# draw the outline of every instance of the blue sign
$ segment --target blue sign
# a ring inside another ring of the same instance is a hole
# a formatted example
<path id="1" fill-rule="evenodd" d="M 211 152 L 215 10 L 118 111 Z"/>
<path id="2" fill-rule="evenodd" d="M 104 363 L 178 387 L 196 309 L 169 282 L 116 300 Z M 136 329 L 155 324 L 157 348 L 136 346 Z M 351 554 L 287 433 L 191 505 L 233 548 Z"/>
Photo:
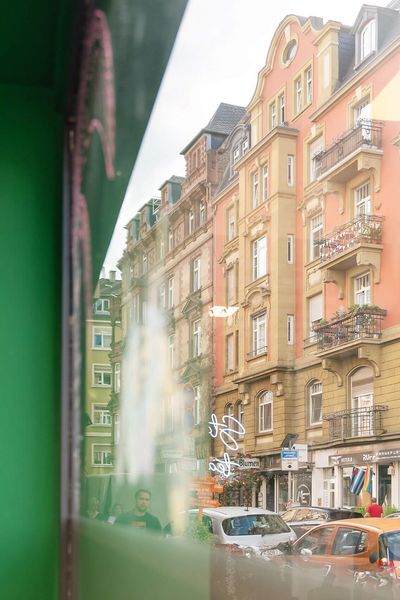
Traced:
<path id="1" fill-rule="evenodd" d="M 298 459 L 298 450 L 294 449 L 282 449 L 281 454 L 281 458 L 284 459 Z"/>

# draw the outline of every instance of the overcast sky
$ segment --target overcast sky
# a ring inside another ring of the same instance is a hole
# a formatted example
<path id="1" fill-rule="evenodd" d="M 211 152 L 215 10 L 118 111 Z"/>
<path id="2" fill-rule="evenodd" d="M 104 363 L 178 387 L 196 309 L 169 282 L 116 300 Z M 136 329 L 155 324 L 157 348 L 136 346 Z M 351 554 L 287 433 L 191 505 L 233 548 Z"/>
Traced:
<path id="1" fill-rule="evenodd" d="M 105 263 L 106 269 L 113 269 L 121 256 L 125 245 L 126 234 L 125 225 L 148 199 L 159 194 L 158 187 L 172 175 L 184 175 L 184 159 L 179 153 L 193 137 L 206 125 L 221 102 L 246 106 L 251 99 L 256 87 L 258 72 L 263 68 L 272 37 L 281 20 L 288 14 L 323 17 L 324 21 L 337 20 L 352 26 L 362 4 L 355 0 L 337 0 L 333 2 L 318 0 L 279 0 L 277 8 L 272 0 L 189 0 L 188 4 L 134 169 Z M 388 4 L 388 0 L 377 0 L 369 4 L 384 6 Z"/>

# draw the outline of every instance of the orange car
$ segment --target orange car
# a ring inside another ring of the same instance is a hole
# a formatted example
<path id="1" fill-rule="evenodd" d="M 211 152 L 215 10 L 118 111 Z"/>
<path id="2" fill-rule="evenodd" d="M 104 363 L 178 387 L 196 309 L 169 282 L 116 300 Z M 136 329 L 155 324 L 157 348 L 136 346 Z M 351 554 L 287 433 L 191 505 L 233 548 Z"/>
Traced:
<path id="1" fill-rule="evenodd" d="M 316 527 L 305 534 L 294 543 L 290 555 L 291 559 L 300 564 L 307 562 L 309 566 L 313 564 L 320 565 L 341 566 L 358 571 L 387 569 L 392 570 L 395 575 L 400 578 L 400 524 L 397 520 L 377 518 L 362 519 L 349 519 L 327 523 Z"/>

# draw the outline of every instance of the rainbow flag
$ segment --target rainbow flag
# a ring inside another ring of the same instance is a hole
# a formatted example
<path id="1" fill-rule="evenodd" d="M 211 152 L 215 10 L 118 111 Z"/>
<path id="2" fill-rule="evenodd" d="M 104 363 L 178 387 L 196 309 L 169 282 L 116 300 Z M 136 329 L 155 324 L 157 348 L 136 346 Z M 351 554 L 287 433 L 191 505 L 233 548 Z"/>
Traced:
<path id="1" fill-rule="evenodd" d="M 372 495 L 372 484 L 373 472 L 372 467 L 368 466 L 367 465 L 364 481 L 363 487 L 363 491 L 367 492 Z"/>

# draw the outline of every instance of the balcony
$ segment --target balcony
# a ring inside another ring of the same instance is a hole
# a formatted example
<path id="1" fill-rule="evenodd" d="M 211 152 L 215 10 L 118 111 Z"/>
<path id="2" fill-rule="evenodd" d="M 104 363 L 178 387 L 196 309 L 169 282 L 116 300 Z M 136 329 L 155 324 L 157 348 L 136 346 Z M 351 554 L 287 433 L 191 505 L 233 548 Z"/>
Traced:
<path id="1" fill-rule="evenodd" d="M 363 168 L 362 160 L 360 165 L 357 164 L 360 153 L 365 152 L 369 157 L 374 154 L 381 155 L 382 145 L 382 122 L 371 120 L 361 120 L 355 127 L 343 134 L 326 149 L 315 156 L 316 168 L 316 175 L 318 179 L 330 179 L 335 181 L 344 182 L 348 180 Z M 372 168 L 370 164 L 364 167 L 365 168 Z"/>
<path id="2" fill-rule="evenodd" d="M 335 260 L 340 268 L 340 263 L 342 263 L 342 268 L 346 269 L 359 263 L 354 256 L 354 265 L 343 261 L 351 252 L 358 247 L 365 246 L 369 249 L 377 249 L 380 253 L 382 242 L 382 225 L 383 217 L 373 215 L 363 214 L 357 216 L 350 221 L 336 228 L 330 233 L 321 239 L 320 244 L 320 257 L 321 263 L 326 263 Z M 335 259 L 342 259 L 337 261 Z"/>
<path id="3" fill-rule="evenodd" d="M 384 412 L 388 410 L 388 407 L 384 405 L 373 406 L 335 412 L 330 414 L 324 415 L 323 420 L 328 422 L 329 428 L 329 441 L 349 439 L 347 438 L 356 438 L 382 435 L 385 431 L 383 426 Z"/>
<path id="4" fill-rule="evenodd" d="M 382 332 L 382 322 L 386 314 L 386 310 L 379 307 L 366 305 L 358 307 L 332 319 L 326 323 L 315 324 L 314 328 L 317 338 L 317 353 L 322 353 L 355 342 L 369 340 L 377 341 L 381 338 Z"/>

